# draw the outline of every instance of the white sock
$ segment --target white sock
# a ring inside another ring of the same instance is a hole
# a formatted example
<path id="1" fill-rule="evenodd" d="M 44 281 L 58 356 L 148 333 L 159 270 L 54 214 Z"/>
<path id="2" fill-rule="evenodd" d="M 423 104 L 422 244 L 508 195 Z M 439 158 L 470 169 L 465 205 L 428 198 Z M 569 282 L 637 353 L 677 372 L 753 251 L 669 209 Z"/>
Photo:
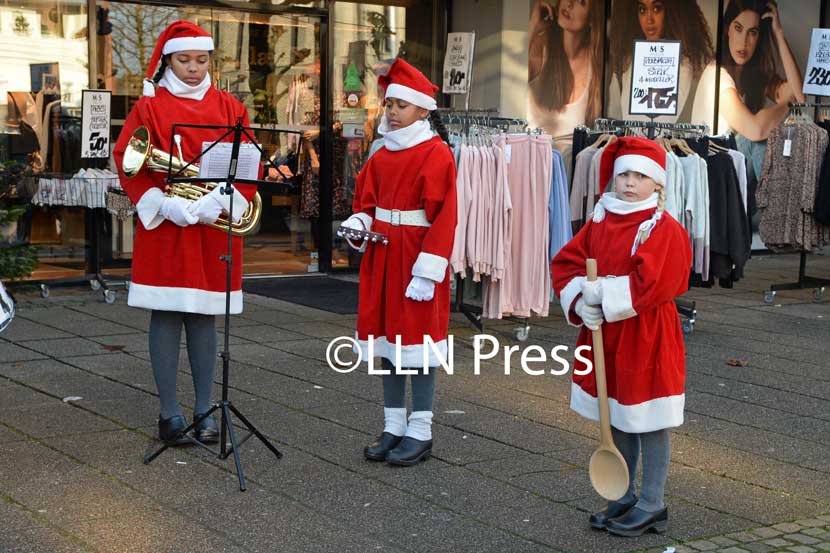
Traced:
<path id="1" fill-rule="evenodd" d="M 406 408 L 384 408 L 384 416 L 385 422 L 384 431 L 392 434 L 396 436 L 403 436 L 407 430 L 406 415 L 407 411 Z"/>
<path id="2" fill-rule="evenodd" d="M 406 436 L 422 441 L 432 440 L 431 426 L 432 426 L 433 411 L 413 411 L 409 418 L 409 424 L 406 430 Z"/>

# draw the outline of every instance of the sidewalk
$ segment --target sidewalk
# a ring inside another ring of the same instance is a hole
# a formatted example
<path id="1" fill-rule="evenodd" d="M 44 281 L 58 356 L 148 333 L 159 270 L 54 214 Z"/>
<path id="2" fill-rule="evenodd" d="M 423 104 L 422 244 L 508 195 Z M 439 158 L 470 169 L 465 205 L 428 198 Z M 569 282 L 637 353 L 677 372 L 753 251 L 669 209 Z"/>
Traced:
<path id="1" fill-rule="evenodd" d="M 353 335 L 355 316 L 337 315 L 263 297 L 245 296 L 245 314 L 232 318 L 232 401 L 285 454 L 279 461 L 254 438 L 241 447 L 249 491 L 239 493 L 232 459 L 218 460 L 192 448 L 169 450 L 147 467 L 140 462 L 145 451 L 154 445 L 157 404 L 147 348 L 148 312 L 128 308 L 123 290 L 114 305 L 105 304 L 98 293 L 55 289 L 50 299 L 18 296 L 17 316 L 0 340 L 0 552 L 366 552 L 563 552 L 690 551 L 753 552 L 830 550 L 830 290 L 822 304 L 812 303 L 812 290 L 779 293 L 773 305 L 764 305 L 762 291 L 771 284 L 795 280 L 798 256 L 753 257 L 744 280 L 733 289 L 692 290 L 700 311 L 695 332 L 687 336 L 688 368 L 686 423 L 673 434 L 673 459 L 667 492 L 670 516 L 668 533 L 629 540 L 589 530 L 587 515 L 603 504 L 590 487 L 586 465 L 596 445 L 597 427 L 568 410 L 569 377 L 530 376 L 521 372 L 515 353 L 512 374 L 504 375 L 503 362 L 483 362 L 481 376 L 473 375 L 471 336 L 475 333 L 464 317 L 454 313 L 450 327 L 456 341 L 455 375 L 440 374 L 436 403 L 434 459 L 406 470 L 364 461 L 361 448 L 381 426 L 382 400 L 380 380 L 364 373 L 337 374 L 324 362 L 329 339 Z M 487 325 L 503 346 L 538 344 L 548 351 L 560 344 L 572 347 L 577 334 L 554 308 L 551 317 L 533 322 L 528 342 L 515 342 L 513 322 Z M 180 396 L 186 403 L 193 396 L 184 349 L 181 358 Z M 813 256 L 808 273 L 830 277 L 830 257 Z M 727 365 L 730 360 L 747 361 L 744 367 Z"/>

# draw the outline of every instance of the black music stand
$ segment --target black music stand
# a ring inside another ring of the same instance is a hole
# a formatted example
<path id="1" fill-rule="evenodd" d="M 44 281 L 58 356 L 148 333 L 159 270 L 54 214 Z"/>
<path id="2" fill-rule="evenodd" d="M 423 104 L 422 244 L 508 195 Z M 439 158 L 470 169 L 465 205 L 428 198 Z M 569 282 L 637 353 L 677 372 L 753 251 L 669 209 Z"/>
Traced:
<path id="1" fill-rule="evenodd" d="M 229 340 L 231 279 L 232 273 L 232 249 L 233 237 L 232 228 L 228 224 L 227 237 L 227 254 L 219 257 L 226 265 L 226 279 L 223 351 L 218 355 L 223 359 L 222 400 L 214 403 L 208 411 L 197 418 L 188 426 L 154 452 L 145 454 L 143 461 L 147 465 L 183 437 L 189 438 L 191 442 L 211 452 L 221 459 L 225 459 L 233 453 L 241 492 L 246 490 L 245 480 L 239 451 L 239 447 L 252 436 L 256 436 L 278 459 L 283 455 L 270 442 L 230 401 L 228 391 L 230 360 Z M 247 131 L 254 130 L 243 126 L 241 118 L 232 126 L 173 124 L 170 144 L 174 143 L 177 128 L 197 128 L 227 131 L 192 160 L 172 175 L 172 151 L 168 163 L 168 183 L 181 182 L 185 183 L 210 182 L 217 182 L 217 178 L 189 178 L 181 176 L 187 168 L 193 166 L 208 151 L 232 134 L 233 140 L 228 174 L 221 189 L 221 193 L 230 196 L 230 212 L 233 213 L 233 182 L 258 185 L 271 183 L 265 181 L 236 178 L 237 166 L 241 141 L 243 135 L 263 154 L 257 140 Z M 215 411 L 221 411 L 220 436 L 220 448 L 216 450 L 190 436 L 189 432 Z M 237 440 L 231 418 L 232 412 L 250 433 L 241 440 Z M 267 169 L 268 164 L 275 168 L 280 175 L 286 177 L 276 165 L 265 155 Z M 288 134 L 303 134 L 298 131 L 273 130 L 265 129 Z"/>

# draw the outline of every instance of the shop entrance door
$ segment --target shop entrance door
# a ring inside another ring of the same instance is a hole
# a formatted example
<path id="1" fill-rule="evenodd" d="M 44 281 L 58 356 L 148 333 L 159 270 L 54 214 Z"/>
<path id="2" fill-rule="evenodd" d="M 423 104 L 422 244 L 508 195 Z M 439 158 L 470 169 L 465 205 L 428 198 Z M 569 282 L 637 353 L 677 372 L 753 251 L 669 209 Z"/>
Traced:
<path id="1" fill-rule="evenodd" d="M 282 167 L 280 172 L 271 171 L 272 184 L 260 187 L 263 211 L 259 228 L 244 239 L 243 273 L 246 277 L 306 273 L 318 270 L 319 169 L 323 162 L 318 145 L 321 126 L 321 45 L 326 33 L 326 14 L 307 10 L 302 13 L 287 12 L 261 4 L 256 10 L 244 6 L 239 9 L 141 3 L 111 2 L 106 15 L 111 26 L 110 40 L 97 40 L 98 71 L 103 85 L 114 91 L 114 118 L 120 106 L 124 116 L 141 93 L 142 79 L 157 36 L 170 23 L 179 19 L 191 20 L 212 33 L 215 45 L 212 74 L 214 84 L 234 94 L 248 109 L 251 125 L 265 152 Z M 113 257 L 131 257 L 131 241 L 127 235 L 112 239 L 122 249 Z M 303 136 L 274 131 L 303 131 Z M 120 233 L 129 235 L 131 228 L 122 228 Z"/>

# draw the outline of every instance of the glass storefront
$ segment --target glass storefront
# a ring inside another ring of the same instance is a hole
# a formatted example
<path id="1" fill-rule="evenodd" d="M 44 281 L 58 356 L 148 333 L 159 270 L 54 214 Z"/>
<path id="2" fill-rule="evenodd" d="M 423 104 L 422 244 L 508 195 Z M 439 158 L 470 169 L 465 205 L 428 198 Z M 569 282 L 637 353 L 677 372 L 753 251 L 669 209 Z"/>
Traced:
<path id="1" fill-rule="evenodd" d="M 359 259 L 334 233 L 341 220 L 350 215 L 356 176 L 367 159 L 379 117 L 380 95 L 376 81 L 397 55 L 405 58 L 436 80 L 443 53 L 436 46 L 445 34 L 446 0 L 413 3 L 325 1 L 218 2 L 38 1 L 0 2 L 0 57 L 4 58 L 4 74 L 0 79 L 0 162 L 15 160 L 41 174 L 30 179 L 34 190 L 46 175 L 67 179 L 83 167 L 107 167 L 79 160 L 81 91 L 91 86 L 112 91 L 112 143 L 117 138 L 126 117 L 141 95 L 142 81 L 159 32 L 177 18 L 193 21 L 211 33 L 216 45 L 212 77 L 215 84 L 237 96 L 247 108 L 251 123 L 266 153 L 282 167 L 272 184 L 260 188 L 264 208 L 259 229 L 245 239 L 244 272 L 246 276 L 289 274 L 357 266 Z M 35 280 L 82 274 L 88 270 L 91 218 L 84 207 L 45 205 L 31 207 L 17 232 L 39 249 Z M 136 218 L 121 220 L 107 214 L 97 224 L 103 234 L 100 256 L 108 273 L 129 271 Z M 320 137 L 326 114 L 328 108 L 333 124 L 328 147 Z M 95 5 L 93 43 L 88 39 L 88 5 Z M 326 94 L 321 73 L 326 62 L 331 92 Z M 331 187 L 320 187 L 329 167 Z M 37 139 L 31 140 L 28 123 Z"/>

